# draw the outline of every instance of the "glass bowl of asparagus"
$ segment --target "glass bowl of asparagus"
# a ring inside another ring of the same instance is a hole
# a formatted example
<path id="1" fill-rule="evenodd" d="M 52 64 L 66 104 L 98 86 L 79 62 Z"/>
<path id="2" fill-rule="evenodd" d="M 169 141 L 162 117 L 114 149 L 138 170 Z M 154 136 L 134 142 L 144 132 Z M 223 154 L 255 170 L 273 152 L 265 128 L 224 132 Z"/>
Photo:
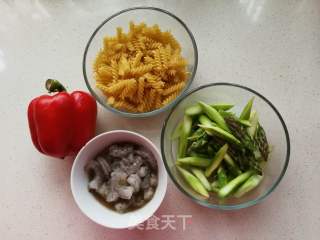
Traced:
<path id="1" fill-rule="evenodd" d="M 227 210 L 246 208 L 262 201 L 275 189 L 285 174 L 289 162 L 290 150 L 290 143 L 288 131 L 284 121 L 276 108 L 269 100 L 259 93 L 249 88 L 240 85 L 228 83 L 214 83 L 196 88 L 184 96 L 171 111 L 164 123 L 161 135 L 161 151 L 167 172 L 179 190 L 196 202 L 206 207 Z"/>

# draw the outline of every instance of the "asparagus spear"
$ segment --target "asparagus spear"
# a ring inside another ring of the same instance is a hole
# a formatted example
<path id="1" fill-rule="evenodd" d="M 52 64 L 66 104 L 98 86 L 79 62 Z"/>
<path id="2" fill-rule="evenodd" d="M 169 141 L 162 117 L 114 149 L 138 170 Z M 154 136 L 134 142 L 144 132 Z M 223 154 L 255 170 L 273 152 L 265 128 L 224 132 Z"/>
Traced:
<path id="1" fill-rule="evenodd" d="M 249 122 L 250 120 L 251 126 L 247 129 L 249 136 L 250 134 L 251 138 L 253 138 L 255 134 L 257 128 L 258 122 L 258 115 L 256 111 L 254 110 L 253 110 L 250 115 Z"/>
<path id="2" fill-rule="evenodd" d="M 253 104 L 254 97 L 252 97 L 248 102 L 244 108 L 240 116 L 240 119 L 243 120 L 249 120 L 252 106 Z"/>
<path id="3" fill-rule="evenodd" d="M 236 175 L 240 175 L 241 173 L 241 171 L 234 161 L 227 152 L 224 157 L 225 162 L 227 163 L 234 172 Z"/>
<path id="4" fill-rule="evenodd" d="M 250 177 L 253 173 L 254 172 L 250 170 L 248 171 L 243 173 L 232 180 L 226 185 L 219 190 L 218 195 L 220 198 L 224 198 L 230 195 L 233 191 Z"/>
<path id="5" fill-rule="evenodd" d="M 207 191 L 211 191 L 211 186 L 207 179 L 202 170 L 192 167 L 194 168 L 191 168 L 192 173 L 198 178 L 204 187 L 205 187 Z"/>
<path id="6" fill-rule="evenodd" d="M 198 115 L 202 113 L 202 109 L 200 105 L 198 104 L 191 106 L 187 108 L 186 107 L 185 114 L 189 116 L 193 116 Z"/>
<path id="7" fill-rule="evenodd" d="M 210 119 L 217 123 L 217 125 L 223 129 L 224 130 L 229 132 L 230 131 L 224 119 L 218 111 L 214 108 L 207 104 L 203 102 L 199 101 L 199 103 L 202 109 Z"/>
<path id="8" fill-rule="evenodd" d="M 211 191 L 218 193 L 219 191 L 219 184 L 217 180 L 215 180 L 215 181 L 211 183 Z"/>
<path id="9" fill-rule="evenodd" d="M 198 126 L 208 131 L 206 132 L 211 135 L 217 135 L 223 138 L 228 141 L 238 144 L 242 143 L 235 137 L 230 133 L 220 128 L 215 126 L 211 126 L 199 124 Z"/>
<path id="10" fill-rule="evenodd" d="M 233 104 L 223 103 L 218 103 L 214 104 L 211 104 L 211 106 L 217 110 L 222 110 L 226 111 L 230 109 L 234 106 Z"/>
<path id="11" fill-rule="evenodd" d="M 178 158 L 176 162 L 177 164 L 181 164 L 195 166 L 202 167 L 206 167 L 210 165 L 211 160 L 209 159 L 204 158 L 200 157 L 186 157 L 184 158 Z"/>
<path id="12" fill-rule="evenodd" d="M 192 118 L 189 116 L 185 115 L 183 121 L 180 137 L 179 143 L 178 156 L 180 157 L 184 157 L 187 147 L 187 143 L 188 139 L 187 139 L 190 134 L 192 126 Z"/>
<path id="13" fill-rule="evenodd" d="M 224 169 L 221 165 L 218 169 L 217 174 L 218 180 L 218 184 L 219 188 L 222 188 L 224 186 L 228 183 L 228 178 Z"/>
<path id="14" fill-rule="evenodd" d="M 202 108 L 199 104 L 198 104 L 191 106 L 187 108 L 186 107 L 185 113 L 186 115 L 193 116 L 198 115 L 203 113 Z M 217 110 L 222 110 L 226 111 L 230 109 L 234 106 L 233 104 L 221 103 L 218 103 L 209 105 Z"/>
<path id="15" fill-rule="evenodd" d="M 222 161 L 228 149 L 228 144 L 225 144 L 220 148 L 214 157 L 210 165 L 206 168 L 205 175 L 207 177 L 209 177 L 211 175 L 213 171 L 217 169 Z"/>
<path id="16" fill-rule="evenodd" d="M 171 136 L 171 140 L 174 140 L 179 138 L 181 134 L 183 122 L 181 122 L 183 121 L 179 122 Z"/>
<path id="17" fill-rule="evenodd" d="M 194 175 L 190 173 L 186 170 L 178 166 L 177 167 L 177 168 L 185 180 L 190 186 L 192 189 L 206 198 L 209 198 L 209 194 L 208 192 L 201 183 Z"/>
<path id="18" fill-rule="evenodd" d="M 235 193 L 234 196 L 238 198 L 242 197 L 243 195 L 257 187 L 261 182 L 263 178 L 263 176 L 262 175 L 254 174 L 245 181 L 239 188 Z"/>
<path id="19" fill-rule="evenodd" d="M 243 125 L 247 127 L 250 127 L 251 125 L 251 124 L 249 120 L 245 120 L 239 119 L 239 122 Z"/>

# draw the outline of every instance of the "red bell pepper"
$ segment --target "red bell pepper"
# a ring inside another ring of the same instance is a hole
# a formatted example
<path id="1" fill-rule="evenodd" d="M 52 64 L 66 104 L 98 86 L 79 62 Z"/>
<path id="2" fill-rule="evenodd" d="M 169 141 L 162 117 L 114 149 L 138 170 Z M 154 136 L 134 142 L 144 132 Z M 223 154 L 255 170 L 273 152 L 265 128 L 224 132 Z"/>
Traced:
<path id="1" fill-rule="evenodd" d="M 66 89 L 56 80 L 49 79 L 46 83 L 46 87 L 49 92 L 59 92 L 53 95 L 43 95 L 36 98 L 31 101 L 28 108 L 28 119 L 31 136 L 34 146 L 42 153 L 51 156 L 61 158 L 74 155 L 79 151 L 84 144 L 94 136 L 96 127 L 97 105 L 95 100 L 92 96 L 85 92 L 79 91 L 75 91 L 70 94 L 66 92 Z"/>

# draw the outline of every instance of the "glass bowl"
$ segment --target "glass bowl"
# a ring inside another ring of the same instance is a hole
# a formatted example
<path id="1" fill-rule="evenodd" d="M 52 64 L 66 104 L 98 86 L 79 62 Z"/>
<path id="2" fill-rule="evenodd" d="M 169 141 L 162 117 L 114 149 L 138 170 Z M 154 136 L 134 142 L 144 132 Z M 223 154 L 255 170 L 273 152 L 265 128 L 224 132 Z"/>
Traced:
<path id="1" fill-rule="evenodd" d="M 165 166 L 169 175 L 178 189 L 194 201 L 201 205 L 212 208 L 228 210 L 245 208 L 256 204 L 260 202 L 268 196 L 277 186 L 285 174 L 289 162 L 290 150 L 290 142 L 287 128 L 279 112 L 271 102 L 259 93 L 249 88 L 235 84 L 227 83 L 214 83 L 199 87 L 186 94 L 183 98 L 179 100 L 168 116 L 164 123 L 161 135 L 161 151 Z M 255 98 L 253 107 L 258 112 L 260 124 L 264 127 L 269 143 L 272 147 L 268 160 L 264 168 L 264 179 L 257 188 L 240 198 L 231 197 L 222 201 L 217 197 L 210 193 L 210 198 L 206 200 L 200 195 L 192 190 L 182 178 L 175 166 L 175 162 L 177 154 L 177 141 L 172 141 L 171 136 L 174 130 L 183 117 L 185 108 L 195 103 L 200 100 L 208 103 L 223 102 L 235 104 L 233 111 L 239 114 L 249 99 L 254 96 Z"/>
<path id="2" fill-rule="evenodd" d="M 195 40 L 191 32 L 183 21 L 173 14 L 165 10 L 151 7 L 136 7 L 123 10 L 111 16 L 105 20 L 95 29 L 86 46 L 83 58 L 83 73 L 86 84 L 91 93 L 101 105 L 115 113 L 127 117 L 146 117 L 155 115 L 168 109 L 175 105 L 175 103 L 181 99 L 185 92 L 189 87 L 193 80 L 197 69 L 198 59 L 198 53 Z M 95 80 L 93 74 L 93 64 L 97 54 L 103 45 L 103 39 L 106 35 L 111 36 L 116 36 L 116 27 L 123 27 L 124 32 L 128 32 L 129 24 L 130 20 L 136 23 L 145 22 L 148 26 L 158 24 L 162 31 L 170 31 L 180 44 L 182 56 L 187 60 L 188 64 L 187 70 L 190 73 L 188 77 L 187 83 L 175 100 L 163 107 L 149 112 L 137 113 L 133 113 L 119 110 L 111 106 L 106 103 L 106 98 L 100 90 L 95 85 Z"/>

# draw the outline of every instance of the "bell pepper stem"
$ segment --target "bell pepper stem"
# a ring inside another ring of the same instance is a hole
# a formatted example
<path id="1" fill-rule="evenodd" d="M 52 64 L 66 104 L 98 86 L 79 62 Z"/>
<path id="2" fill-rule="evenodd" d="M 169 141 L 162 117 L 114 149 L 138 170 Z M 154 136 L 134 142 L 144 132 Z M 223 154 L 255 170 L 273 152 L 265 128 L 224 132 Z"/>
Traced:
<path id="1" fill-rule="evenodd" d="M 47 79 L 45 83 L 45 86 L 49 93 L 56 92 L 61 92 L 66 91 L 66 89 L 58 80 L 52 79 Z"/>

